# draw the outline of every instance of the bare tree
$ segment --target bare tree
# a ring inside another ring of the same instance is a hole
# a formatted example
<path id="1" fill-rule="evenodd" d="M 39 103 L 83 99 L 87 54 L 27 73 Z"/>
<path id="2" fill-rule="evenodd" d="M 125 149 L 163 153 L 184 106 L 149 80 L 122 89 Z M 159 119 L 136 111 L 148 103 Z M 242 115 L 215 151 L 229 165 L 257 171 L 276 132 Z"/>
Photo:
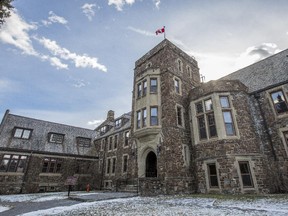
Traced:
<path id="1" fill-rule="evenodd" d="M 1 26 L 5 22 L 5 18 L 9 17 L 10 15 L 10 10 L 13 9 L 13 5 L 12 7 L 11 2 L 14 0 L 0 0 L 0 28 Z"/>

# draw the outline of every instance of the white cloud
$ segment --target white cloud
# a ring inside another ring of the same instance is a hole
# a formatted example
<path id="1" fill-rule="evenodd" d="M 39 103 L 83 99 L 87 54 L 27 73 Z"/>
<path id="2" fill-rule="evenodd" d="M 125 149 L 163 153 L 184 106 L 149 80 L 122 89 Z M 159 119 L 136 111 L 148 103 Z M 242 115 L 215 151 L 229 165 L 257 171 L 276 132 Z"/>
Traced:
<path id="1" fill-rule="evenodd" d="M 126 28 L 137 33 L 147 36 L 156 36 L 156 34 L 151 32 L 139 29 L 138 29 L 130 26 Z"/>
<path id="2" fill-rule="evenodd" d="M 85 54 L 81 56 L 75 53 L 70 52 L 68 49 L 60 47 L 56 42 L 51 40 L 44 37 L 40 39 L 35 37 L 38 41 L 54 55 L 59 57 L 64 60 L 70 60 L 74 63 L 76 67 L 89 68 L 95 68 L 100 70 L 104 72 L 108 72 L 106 66 L 102 65 L 103 64 L 98 63 L 98 59 L 94 57 L 89 57 L 89 56 Z"/>
<path id="3" fill-rule="evenodd" d="M 13 45 L 22 51 L 23 54 L 38 56 L 38 54 L 34 49 L 32 43 L 32 42 L 28 33 L 30 30 L 34 30 L 37 29 L 36 25 L 29 24 L 26 22 L 18 15 L 16 9 L 15 11 L 11 11 L 11 17 L 7 18 L 0 32 L 0 40 L 4 43 L 10 44 Z"/>
<path id="4" fill-rule="evenodd" d="M 96 4 L 90 4 L 86 3 L 81 7 L 82 9 L 82 11 L 88 19 L 89 21 L 93 21 L 92 20 L 95 15 L 95 13 L 94 9 L 96 6 Z M 99 10 L 99 7 L 98 8 Z"/>
<path id="5" fill-rule="evenodd" d="M 57 23 L 65 25 L 69 22 L 63 17 L 61 17 L 57 15 L 52 11 L 50 11 L 49 13 L 50 17 L 49 15 L 48 20 L 42 20 L 42 23 L 46 26 L 51 25 L 53 23 Z"/>
<path id="6" fill-rule="evenodd" d="M 125 4 L 133 5 L 132 4 L 136 1 L 134 0 L 108 0 L 108 5 L 115 5 L 115 6 L 118 11 L 122 11 L 123 8 Z"/>
<path id="7" fill-rule="evenodd" d="M 195 56 L 200 68 L 200 74 L 205 75 L 205 81 L 213 80 L 218 79 L 222 77 L 240 69 L 268 57 L 281 51 L 276 44 L 272 43 L 264 43 L 260 45 L 248 47 L 245 51 L 239 54 L 231 53 L 199 53 L 191 51 L 186 52 L 190 55 Z"/>
<path id="8" fill-rule="evenodd" d="M 161 0 L 153 0 L 154 3 L 157 9 L 161 8 L 160 7 Z"/>
<path id="9" fill-rule="evenodd" d="M 56 67 L 58 69 L 68 69 L 68 65 L 66 64 L 64 64 L 60 61 L 61 60 L 56 57 L 51 57 L 50 60 L 51 65 Z"/>
<path id="10" fill-rule="evenodd" d="M 278 46 L 274 43 L 262 43 L 261 45 L 248 47 L 245 52 L 241 53 L 239 57 L 237 59 L 235 64 L 235 68 L 239 69 L 240 68 L 247 66 L 263 59 L 268 57 L 281 51 L 281 50 L 277 48 Z"/>
<path id="11" fill-rule="evenodd" d="M 95 126 L 93 127 L 95 128 L 103 122 L 105 120 L 91 120 L 93 121 L 88 121 L 87 125 L 91 126 Z"/>

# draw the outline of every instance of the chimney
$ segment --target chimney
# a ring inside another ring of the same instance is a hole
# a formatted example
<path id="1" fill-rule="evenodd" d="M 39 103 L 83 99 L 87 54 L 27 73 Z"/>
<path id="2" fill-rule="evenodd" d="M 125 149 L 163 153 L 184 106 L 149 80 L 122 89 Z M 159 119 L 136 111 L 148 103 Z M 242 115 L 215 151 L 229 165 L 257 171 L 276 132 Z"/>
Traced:
<path id="1" fill-rule="evenodd" d="M 107 114 L 107 120 L 110 121 L 114 121 L 114 111 L 113 110 L 109 110 Z"/>

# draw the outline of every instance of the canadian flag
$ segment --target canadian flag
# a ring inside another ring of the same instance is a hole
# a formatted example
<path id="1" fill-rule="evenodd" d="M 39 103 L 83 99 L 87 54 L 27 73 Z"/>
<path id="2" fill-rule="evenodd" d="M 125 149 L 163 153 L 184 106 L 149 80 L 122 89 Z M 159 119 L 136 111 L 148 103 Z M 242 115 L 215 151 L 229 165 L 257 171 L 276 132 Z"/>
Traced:
<path id="1" fill-rule="evenodd" d="M 162 26 L 164 27 L 157 30 L 156 29 L 156 33 L 155 31 L 156 35 L 160 34 L 165 33 L 165 26 Z"/>

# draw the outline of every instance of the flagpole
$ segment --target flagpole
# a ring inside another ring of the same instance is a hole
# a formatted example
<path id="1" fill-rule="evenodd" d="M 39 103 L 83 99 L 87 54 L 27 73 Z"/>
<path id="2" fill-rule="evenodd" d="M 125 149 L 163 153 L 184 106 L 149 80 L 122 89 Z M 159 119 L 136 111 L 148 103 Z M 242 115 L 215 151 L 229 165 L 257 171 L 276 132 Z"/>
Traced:
<path id="1" fill-rule="evenodd" d="M 166 39 L 166 33 L 165 26 L 163 26 L 164 30 L 164 39 Z"/>

